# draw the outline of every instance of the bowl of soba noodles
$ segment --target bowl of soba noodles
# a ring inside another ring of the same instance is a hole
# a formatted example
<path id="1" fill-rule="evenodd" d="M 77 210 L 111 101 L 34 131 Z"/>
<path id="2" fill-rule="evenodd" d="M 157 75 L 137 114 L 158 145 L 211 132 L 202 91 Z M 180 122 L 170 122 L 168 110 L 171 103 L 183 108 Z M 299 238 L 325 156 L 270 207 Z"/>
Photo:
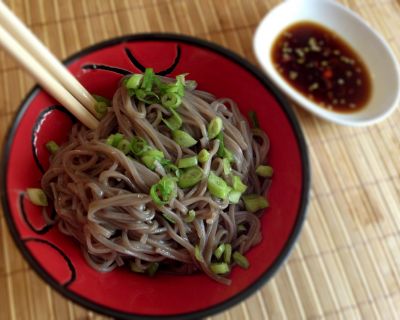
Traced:
<path id="1" fill-rule="evenodd" d="M 68 68 L 96 99 L 96 113 L 100 121 L 97 129 L 88 129 L 80 123 L 60 104 L 39 87 L 33 88 L 21 105 L 4 144 L 1 180 L 2 200 L 6 221 L 17 246 L 32 268 L 58 292 L 82 306 L 118 319 L 198 319 L 224 310 L 247 298 L 268 281 L 283 264 L 298 236 L 305 218 L 309 190 L 310 176 L 305 140 L 295 115 L 287 101 L 258 69 L 231 51 L 206 41 L 175 34 L 140 34 L 110 40 L 85 49 L 65 61 Z"/>

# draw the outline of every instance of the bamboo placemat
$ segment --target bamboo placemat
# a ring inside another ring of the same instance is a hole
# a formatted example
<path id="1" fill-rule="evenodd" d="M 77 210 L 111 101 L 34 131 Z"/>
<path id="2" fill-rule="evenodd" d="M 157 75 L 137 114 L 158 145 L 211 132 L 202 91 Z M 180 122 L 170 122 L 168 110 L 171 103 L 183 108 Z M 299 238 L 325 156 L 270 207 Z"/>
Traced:
<path id="1" fill-rule="evenodd" d="M 400 131 L 398 125 L 400 118 L 400 109 L 387 120 L 375 126 L 366 128 L 347 128 L 324 122 L 296 107 L 295 109 L 307 137 L 313 174 L 311 196 L 308 217 L 299 241 L 288 260 L 272 280 L 243 303 L 211 319 L 337 319 L 400 319 Z M 231 49 L 255 63 L 252 51 L 252 35 L 260 19 L 280 0 L 116 0 L 112 1 L 48 0 L 8 0 L 8 4 L 61 59 L 82 48 L 112 37 L 139 32 L 160 31 L 183 33 L 213 41 Z M 0 319 L 105 319 L 66 300 L 47 285 L 29 268 L 14 244 L 8 231 L 0 208 Z M 0 141 L 4 140 L 5 133 L 21 100 L 35 82 L 0 50 Z M 400 4 L 398 0 L 341 0 L 344 4 L 360 14 L 387 39 L 399 59 L 400 55 Z"/>

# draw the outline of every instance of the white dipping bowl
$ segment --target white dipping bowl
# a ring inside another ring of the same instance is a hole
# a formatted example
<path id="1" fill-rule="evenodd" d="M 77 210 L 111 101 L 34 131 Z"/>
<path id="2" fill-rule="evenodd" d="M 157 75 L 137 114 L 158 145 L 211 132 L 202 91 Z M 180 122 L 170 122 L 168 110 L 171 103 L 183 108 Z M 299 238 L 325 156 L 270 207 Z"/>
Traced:
<path id="1" fill-rule="evenodd" d="M 386 118 L 399 105 L 400 95 L 400 77 L 399 66 L 392 51 L 384 39 L 357 15 L 347 8 L 331 0 L 288 0 L 283 2 L 268 13 L 257 28 L 254 38 L 254 50 L 258 61 L 272 81 L 295 102 L 307 110 L 322 118 L 339 124 L 351 126 L 364 126 L 373 124 Z M 271 53 L 272 48 L 275 41 L 282 31 L 293 24 L 303 21 L 309 21 L 317 23 L 333 31 L 344 39 L 364 61 L 371 76 L 372 89 L 370 98 L 365 106 L 358 111 L 346 113 L 341 113 L 325 109 L 306 97 L 289 84 L 279 73 L 273 64 Z"/>

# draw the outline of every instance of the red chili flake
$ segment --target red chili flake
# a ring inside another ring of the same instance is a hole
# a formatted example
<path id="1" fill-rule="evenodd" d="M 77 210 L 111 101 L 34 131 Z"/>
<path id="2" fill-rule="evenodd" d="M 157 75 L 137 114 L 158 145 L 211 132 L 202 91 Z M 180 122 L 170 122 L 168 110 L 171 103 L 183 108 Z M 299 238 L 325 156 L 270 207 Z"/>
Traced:
<path id="1" fill-rule="evenodd" d="M 326 79 L 328 79 L 332 78 L 333 74 L 332 70 L 330 69 L 326 69 L 323 73 L 323 77 Z"/>

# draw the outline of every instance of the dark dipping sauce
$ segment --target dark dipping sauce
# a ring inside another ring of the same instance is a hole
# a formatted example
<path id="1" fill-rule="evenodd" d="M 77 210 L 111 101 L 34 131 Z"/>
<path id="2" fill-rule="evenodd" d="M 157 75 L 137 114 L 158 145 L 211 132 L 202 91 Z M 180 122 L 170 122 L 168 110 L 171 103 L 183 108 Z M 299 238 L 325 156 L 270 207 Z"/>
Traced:
<path id="1" fill-rule="evenodd" d="M 360 110 L 368 101 L 371 94 L 371 82 L 370 75 L 365 65 L 356 52 L 336 34 L 330 30 L 318 24 L 310 22 L 300 22 L 289 27 L 279 35 L 272 48 L 272 59 L 275 67 L 278 71 L 291 85 L 308 98 L 327 109 L 339 112 L 352 112 Z"/>

